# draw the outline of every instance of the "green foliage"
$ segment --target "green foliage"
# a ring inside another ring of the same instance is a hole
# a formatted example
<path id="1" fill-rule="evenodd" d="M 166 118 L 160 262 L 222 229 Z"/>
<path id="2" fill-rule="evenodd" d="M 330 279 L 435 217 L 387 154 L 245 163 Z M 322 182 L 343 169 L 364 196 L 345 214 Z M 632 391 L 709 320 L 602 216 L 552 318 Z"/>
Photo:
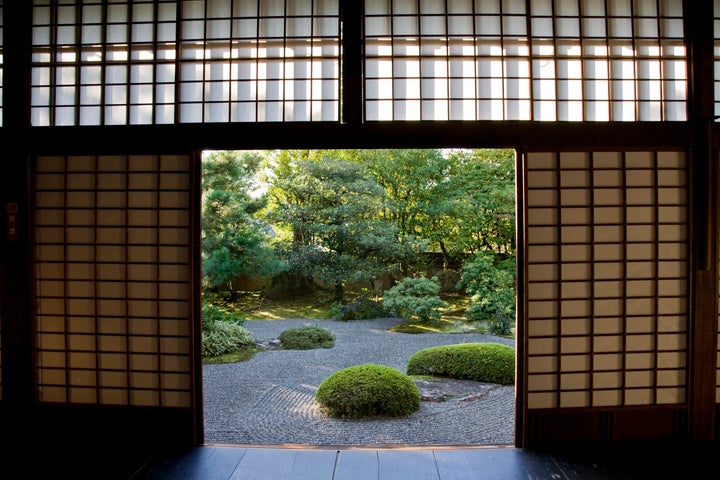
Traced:
<path id="1" fill-rule="evenodd" d="M 212 326 L 212 324 L 222 321 L 242 325 L 244 324 L 244 318 L 236 312 L 221 309 L 218 305 L 204 301 L 203 300 L 201 309 L 202 317 L 202 325 L 203 329 Z"/>
<path id="2" fill-rule="evenodd" d="M 499 262 L 497 255 L 489 251 L 484 251 L 475 255 L 464 264 L 462 270 L 458 288 L 464 290 L 469 296 L 470 305 L 465 312 L 465 317 L 470 321 L 487 321 L 489 331 L 496 335 L 508 335 L 511 331 L 511 324 L 515 317 L 516 300 L 515 281 L 515 257 Z"/>
<path id="3" fill-rule="evenodd" d="M 320 348 L 333 348 L 335 338 L 332 333 L 318 326 L 305 326 L 286 330 L 281 333 L 279 338 L 283 349 L 302 350 L 306 350 Z"/>
<path id="4" fill-rule="evenodd" d="M 212 357 L 217 356 L 235 351 L 253 344 L 253 339 L 251 333 L 244 327 L 235 323 L 219 321 L 214 323 L 202 331 L 202 355 L 205 357 Z"/>
<path id="5" fill-rule="evenodd" d="M 389 316 L 389 312 L 384 308 L 382 302 L 377 301 L 370 299 L 365 296 L 359 296 L 350 303 L 344 304 L 337 303 L 333 305 L 332 311 L 334 319 L 343 321 L 382 318 Z"/>
<path id="6" fill-rule="evenodd" d="M 437 226 L 429 234 L 446 247 L 450 254 L 455 256 L 487 250 L 504 255 L 513 255 L 515 250 L 516 209 L 515 194 L 515 150 L 481 150 L 457 150 L 450 152 L 455 170 L 439 188 L 438 199 L 433 202 L 431 215 L 439 219 Z"/>
<path id="7" fill-rule="evenodd" d="M 420 405 L 420 394 L 414 382 L 407 376 L 396 369 L 387 366 L 374 364 L 364 364 L 346 368 L 332 374 L 321 383 L 316 392 L 315 399 L 329 416 L 337 418 L 360 418 L 383 415 L 393 417 L 406 416 L 418 410 Z"/>
<path id="8" fill-rule="evenodd" d="M 427 252 L 442 253 L 447 265 L 456 265 L 469 255 L 488 250 L 507 257 L 515 257 L 515 155 L 513 150 L 467 149 L 393 149 L 389 150 L 292 150 L 256 152 L 215 152 L 203 160 L 202 199 L 202 272 L 204 288 L 233 290 L 234 282 L 241 276 L 273 277 L 285 270 L 315 281 L 332 290 L 336 301 L 344 303 L 344 288 L 349 284 L 371 281 L 387 273 L 403 278 L 426 270 Z M 472 318 L 484 317 L 492 329 L 496 322 L 500 332 L 513 317 L 512 312 L 488 310 L 482 305 L 469 312 Z"/>
<path id="9" fill-rule="evenodd" d="M 247 361 L 254 357 L 255 353 L 265 350 L 265 348 L 254 346 L 247 346 L 234 351 L 216 356 L 209 356 L 203 357 L 203 364 L 217 364 L 238 363 Z"/>
<path id="10" fill-rule="evenodd" d="M 244 320 L 236 313 L 223 310 L 216 305 L 204 301 L 201 308 L 202 312 L 202 353 L 203 357 L 214 357 L 237 351 L 254 343 L 251 333 L 243 326 Z"/>
<path id="11" fill-rule="evenodd" d="M 308 278 L 318 279 L 335 291 L 337 301 L 343 301 L 345 284 L 370 281 L 382 274 L 394 270 L 392 260 L 399 248 L 395 227 L 382 218 L 384 189 L 368 175 L 362 165 L 334 157 L 326 156 L 312 159 L 296 158 L 287 159 L 281 164 L 282 175 L 278 174 L 269 192 L 272 202 L 267 216 L 277 224 L 292 232 L 292 239 L 284 253 L 291 271 Z"/>
<path id="12" fill-rule="evenodd" d="M 271 228 L 255 215 L 266 203 L 266 196 L 249 194 L 258 186 L 256 178 L 263 159 L 260 155 L 252 153 L 217 152 L 203 160 L 202 199 L 202 265 L 203 283 L 205 287 L 215 289 L 228 287 L 232 292 L 234 283 L 241 275 L 272 276 L 285 270 L 286 266 L 277 256 L 271 243 Z"/>
<path id="13" fill-rule="evenodd" d="M 514 322 L 514 318 L 511 318 L 509 315 L 502 313 L 497 312 L 495 316 L 487 321 L 488 327 L 488 331 L 492 334 L 498 336 L 504 336 L 506 337 L 512 335 L 512 327 Z"/>
<path id="14" fill-rule="evenodd" d="M 252 335 L 243 325 L 245 321 L 237 313 L 225 311 L 216 305 L 204 301 L 202 305 L 202 357 L 215 357 L 236 351 L 242 348 L 253 344 L 254 342 Z"/>
<path id="15" fill-rule="evenodd" d="M 404 267 L 422 268 L 422 257 L 419 253 L 433 250 L 442 252 L 446 262 L 450 264 L 478 251 L 489 249 L 501 254 L 511 254 L 515 248 L 515 152 L 511 149 L 456 149 L 445 151 L 434 149 L 394 149 L 390 150 L 362 150 L 352 156 L 365 165 L 378 183 L 385 189 L 387 200 L 384 216 L 398 228 L 398 241 L 406 247 L 402 261 Z"/>
<path id="16" fill-rule="evenodd" d="M 441 320 L 442 311 L 447 305 L 439 296 L 440 285 L 436 277 L 429 278 L 423 277 L 406 278 L 390 289 L 384 292 L 383 299 L 383 305 L 391 314 L 404 319 L 416 320 L 422 322 L 436 323 Z"/>
<path id="17" fill-rule="evenodd" d="M 409 358 L 407 368 L 407 375 L 430 375 L 506 385 L 515 384 L 515 350 L 511 347 L 502 344 L 492 343 L 470 343 L 466 344 L 447 345 L 431 347 L 418 351 Z"/>
<path id="18" fill-rule="evenodd" d="M 452 172 L 452 159 L 437 149 L 382 149 L 380 150 L 362 150 L 357 152 L 358 161 L 367 167 L 368 171 L 383 188 L 386 195 L 386 207 L 383 215 L 386 220 L 397 228 L 398 242 L 403 248 L 400 260 L 404 272 L 423 269 L 425 259 L 421 254 L 430 250 L 431 235 L 437 218 L 431 210 L 438 200 L 448 196 L 437 188 Z"/>

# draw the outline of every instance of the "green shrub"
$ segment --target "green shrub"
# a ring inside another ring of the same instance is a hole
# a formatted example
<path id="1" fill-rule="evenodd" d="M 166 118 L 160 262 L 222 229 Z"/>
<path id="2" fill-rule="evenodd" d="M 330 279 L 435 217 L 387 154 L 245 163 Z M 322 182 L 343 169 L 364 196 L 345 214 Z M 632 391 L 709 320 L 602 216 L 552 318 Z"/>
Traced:
<path id="1" fill-rule="evenodd" d="M 213 357 L 237 351 L 241 348 L 248 346 L 254 343 L 251 333 L 243 326 L 245 320 L 236 313 L 226 311 L 213 304 L 203 302 L 201 309 L 202 331 L 202 357 Z"/>
<path id="2" fill-rule="evenodd" d="M 465 291 L 469 296 L 469 306 L 464 314 L 468 321 L 482 321 L 487 323 L 489 332 L 495 335 L 509 335 L 511 331 L 511 322 L 515 317 L 516 300 L 515 281 L 515 256 L 501 261 L 494 252 L 484 251 L 476 254 L 463 265 L 460 280 L 457 287 Z"/>
<path id="3" fill-rule="evenodd" d="M 489 334 L 490 333 L 497 336 L 510 336 L 512 332 L 512 320 L 510 315 L 503 313 L 497 312 L 493 318 L 487 321 Z"/>
<path id="4" fill-rule="evenodd" d="M 233 322 L 219 321 L 214 321 L 203 327 L 202 334 L 202 355 L 205 357 L 213 357 L 233 352 L 253 344 L 254 340 L 250 332 L 243 326 Z"/>
<path id="5" fill-rule="evenodd" d="M 215 322 L 221 321 L 233 323 L 240 325 L 244 325 L 244 320 L 238 313 L 225 310 L 222 309 L 216 305 L 203 301 L 201 309 L 202 317 L 202 325 L 203 329 L 207 326 Z"/>
<path id="6" fill-rule="evenodd" d="M 383 306 L 393 315 L 405 319 L 431 323 L 440 321 L 443 308 L 448 306 L 439 296 L 440 286 L 436 276 L 429 279 L 425 277 L 416 277 L 414 278 L 406 278 L 383 294 Z"/>
<path id="7" fill-rule="evenodd" d="M 320 348 L 333 348 L 335 338 L 332 333 L 318 326 L 305 326 L 286 330 L 281 333 L 279 338 L 283 349 L 306 350 Z"/>
<path id="8" fill-rule="evenodd" d="M 514 348 L 499 343 L 468 343 L 430 347 L 415 353 L 408 360 L 407 375 L 429 375 L 507 385 L 515 384 L 515 352 Z"/>
<path id="9" fill-rule="evenodd" d="M 343 305 L 337 304 L 332 307 L 333 313 L 333 318 L 344 321 L 368 319 L 381 318 L 389 316 L 389 312 L 386 311 L 381 302 L 370 299 L 365 296 L 358 296 L 353 302 Z"/>
<path id="10" fill-rule="evenodd" d="M 414 382 L 406 375 L 394 368 L 375 364 L 364 364 L 349 367 L 332 374 L 321 383 L 315 395 L 315 399 L 329 416 L 337 418 L 361 418 L 373 416 L 385 416 L 396 417 L 409 415 L 420 408 L 420 394 Z"/>

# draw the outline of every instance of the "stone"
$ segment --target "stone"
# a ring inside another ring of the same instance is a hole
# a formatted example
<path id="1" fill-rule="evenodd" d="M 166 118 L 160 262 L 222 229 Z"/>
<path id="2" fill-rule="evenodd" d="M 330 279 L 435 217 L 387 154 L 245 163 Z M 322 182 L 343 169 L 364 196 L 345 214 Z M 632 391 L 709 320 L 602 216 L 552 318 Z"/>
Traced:
<path id="1" fill-rule="evenodd" d="M 438 377 L 432 378 L 421 378 L 413 377 L 413 380 L 417 387 L 420 393 L 421 401 L 435 402 L 458 401 L 472 401 L 481 399 L 491 391 L 501 386 L 489 383 Z"/>

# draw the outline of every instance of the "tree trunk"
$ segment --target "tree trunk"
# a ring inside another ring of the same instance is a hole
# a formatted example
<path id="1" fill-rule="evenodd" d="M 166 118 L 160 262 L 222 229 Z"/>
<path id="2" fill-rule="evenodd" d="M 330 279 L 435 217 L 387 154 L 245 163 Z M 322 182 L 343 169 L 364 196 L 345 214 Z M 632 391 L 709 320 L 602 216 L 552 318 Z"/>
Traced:
<path id="1" fill-rule="evenodd" d="M 444 259 L 445 264 L 444 267 L 448 269 L 451 264 L 451 260 L 449 254 L 443 241 L 439 241 L 439 246 L 442 252 Z"/>
<path id="2" fill-rule="evenodd" d="M 341 282 L 337 282 L 334 286 L 334 301 L 342 303 L 344 302 L 344 288 Z"/>

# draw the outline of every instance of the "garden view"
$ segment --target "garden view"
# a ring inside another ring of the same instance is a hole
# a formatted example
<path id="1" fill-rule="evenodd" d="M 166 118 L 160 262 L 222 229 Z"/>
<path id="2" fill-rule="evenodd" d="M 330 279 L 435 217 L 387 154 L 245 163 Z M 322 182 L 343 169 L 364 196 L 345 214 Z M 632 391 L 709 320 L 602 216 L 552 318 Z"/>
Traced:
<path id="1" fill-rule="evenodd" d="M 410 149 L 406 150 L 330 150 L 218 151 L 205 154 L 202 165 L 202 208 L 203 356 L 207 362 L 237 361 L 254 348 L 253 338 L 242 324 L 248 319 L 320 318 L 344 321 L 392 316 L 403 320 L 393 329 L 408 333 L 477 331 L 514 339 L 515 311 L 515 154 L 513 150 L 470 150 Z"/>

